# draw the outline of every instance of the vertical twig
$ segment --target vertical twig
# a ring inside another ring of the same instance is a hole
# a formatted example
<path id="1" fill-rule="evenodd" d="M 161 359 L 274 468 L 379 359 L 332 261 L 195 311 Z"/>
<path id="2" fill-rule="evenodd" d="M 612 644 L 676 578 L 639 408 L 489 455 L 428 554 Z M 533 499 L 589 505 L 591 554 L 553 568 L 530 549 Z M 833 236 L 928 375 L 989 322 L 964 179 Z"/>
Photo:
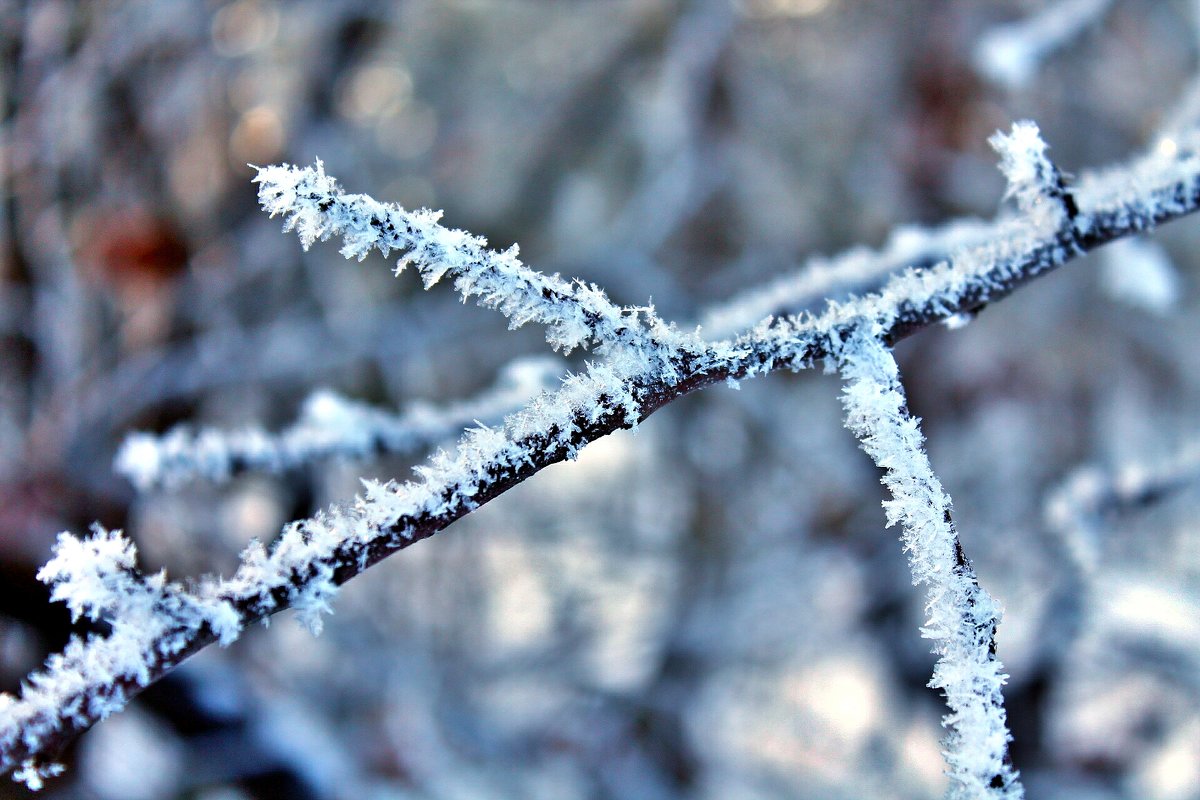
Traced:
<path id="1" fill-rule="evenodd" d="M 951 502 L 937 478 L 924 451 L 919 422 L 909 414 L 895 359 L 890 351 L 865 324 L 852 332 L 836 357 L 846 384 L 842 395 L 847 425 L 883 473 L 882 481 L 893 495 L 885 504 L 889 526 L 900 523 L 915 584 L 927 586 L 926 621 L 921 634 L 934 642 L 932 651 L 940 657 L 929 685 L 942 690 L 951 712 L 942 719 L 949 732 L 944 753 L 951 782 L 948 798 L 1022 798 L 1023 790 L 1008 755 L 1009 733 L 1001 690 L 1007 678 L 995 653 L 995 631 L 1001 615 L 999 607 L 981 586 L 963 550 L 951 517 Z"/>

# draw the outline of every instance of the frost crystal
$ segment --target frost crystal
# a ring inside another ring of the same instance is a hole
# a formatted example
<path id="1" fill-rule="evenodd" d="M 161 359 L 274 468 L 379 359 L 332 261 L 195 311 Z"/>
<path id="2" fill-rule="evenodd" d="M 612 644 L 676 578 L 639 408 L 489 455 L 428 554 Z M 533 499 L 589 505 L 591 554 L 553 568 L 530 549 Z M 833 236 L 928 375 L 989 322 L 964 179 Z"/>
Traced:
<path id="1" fill-rule="evenodd" d="M 746 291 L 707 310 L 700 320 L 702 333 L 710 339 L 733 335 L 749 329 L 768 316 L 799 312 L 806 306 L 830 299 L 836 294 L 875 288 L 892 273 L 908 267 L 937 264 L 966 247 L 976 247 L 995 238 L 999 231 L 996 224 L 973 219 L 960 219 L 932 229 L 909 226 L 897 228 L 878 251 L 857 247 L 832 258 L 815 257 L 796 271 Z"/>
<path id="2" fill-rule="evenodd" d="M 108 616 L 121 609 L 132 593 L 143 588 L 134 572 L 136 552 L 133 544 L 118 531 L 108 531 L 98 524 L 93 524 L 91 538 L 79 539 L 67 532 L 59 533 L 54 556 L 38 573 L 38 579 L 53 586 L 51 600 L 65 603 L 71 611 L 73 622 L 84 616 L 94 621 Z"/>
<path id="3" fill-rule="evenodd" d="M 30 791 L 38 791 L 43 788 L 45 779 L 57 776 L 63 772 L 64 768 L 62 764 L 55 763 L 47 764 L 38 764 L 31 760 L 25 760 L 13 774 L 13 780 L 25 784 Z"/>

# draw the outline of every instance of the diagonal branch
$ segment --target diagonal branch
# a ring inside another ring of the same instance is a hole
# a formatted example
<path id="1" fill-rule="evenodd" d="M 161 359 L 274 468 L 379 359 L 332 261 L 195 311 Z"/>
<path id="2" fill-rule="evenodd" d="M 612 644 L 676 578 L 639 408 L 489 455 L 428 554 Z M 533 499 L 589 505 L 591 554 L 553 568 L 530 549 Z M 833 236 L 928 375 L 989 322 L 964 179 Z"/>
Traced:
<path id="1" fill-rule="evenodd" d="M 179 426 L 160 436 L 138 432 L 126 438 L 117 455 L 114 468 L 141 490 L 159 486 L 171 488 L 198 477 L 219 483 L 248 470 L 281 472 L 328 458 L 360 459 L 379 454 L 418 454 L 460 433 L 473 423 L 495 424 L 530 401 L 535 395 L 556 385 L 563 366 L 549 357 L 519 359 L 506 366 L 495 386 L 474 397 L 441 408 L 421 402 L 397 414 L 352 401 L 325 389 L 314 393 L 304 403 L 299 421 L 277 434 L 255 427 L 235 431 Z"/>
<path id="2" fill-rule="evenodd" d="M 402 253 L 395 270 L 398 275 L 409 263 L 417 267 L 427 289 L 449 274 L 464 299 L 475 296 L 482 305 L 500 310 L 515 328 L 531 321 L 547 325 L 547 338 L 554 348 L 566 351 L 595 344 L 601 354 L 625 347 L 643 351 L 669 351 L 684 345 L 688 339 L 667 327 L 651 307 L 621 308 L 613 304 L 599 287 L 579 281 L 569 282 L 556 275 L 547 276 L 522 264 L 516 245 L 502 252 L 488 249 L 484 238 L 439 225 L 440 213 L 426 210 L 410 212 L 394 204 L 381 203 L 366 195 L 345 193 L 318 160 L 312 168 L 282 165 L 259 168 L 256 178 L 261 206 L 273 216 L 280 213 L 285 219 L 285 230 L 296 230 L 305 249 L 318 240 L 342 236 L 341 254 L 362 261 L 373 249 L 387 257 L 393 250 Z"/>
<path id="3" fill-rule="evenodd" d="M 890 274 L 908 267 L 928 267 L 945 260 L 958 250 L 983 244 L 996 237 L 1000 223 L 968 218 L 963 218 L 931 228 L 904 225 L 893 230 L 882 247 L 877 250 L 857 246 L 835 256 L 810 258 L 798 268 L 760 285 L 756 285 L 704 310 L 699 317 L 702 333 L 709 339 L 730 337 L 750 328 L 766 317 L 793 314 L 838 294 L 867 291 L 878 288 Z"/>

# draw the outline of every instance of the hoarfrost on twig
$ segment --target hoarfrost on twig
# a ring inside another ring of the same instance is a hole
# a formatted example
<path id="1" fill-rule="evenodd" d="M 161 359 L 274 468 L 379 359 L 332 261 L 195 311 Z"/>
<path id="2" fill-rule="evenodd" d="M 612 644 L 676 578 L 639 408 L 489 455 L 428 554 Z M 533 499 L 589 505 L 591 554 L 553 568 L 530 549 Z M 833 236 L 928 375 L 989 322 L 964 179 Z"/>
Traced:
<path id="1" fill-rule="evenodd" d="M 557 383 L 564 367 L 555 358 L 520 358 L 505 367 L 496 385 L 476 397 L 443 407 L 420 402 L 397 414 L 350 400 L 326 389 L 315 392 L 304 402 L 298 422 L 275 435 L 259 427 L 230 431 L 180 426 L 160 436 L 138 432 L 126 438 L 116 457 L 115 468 L 141 490 L 157 486 L 173 487 L 195 478 L 221 482 L 244 470 L 283 471 L 326 458 L 360 459 L 383 453 L 402 454 L 418 453 L 460 433 L 474 422 L 496 423 Z"/>
<path id="2" fill-rule="evenodd" d="M 933 650 L 939 657 L 930 686 L 943 690 L 950 712 L 942 721 L 948 731 L 945 754 L 951 779 L 950 798 L 1021 798 L 1024 794 L 1007 754 L 1009 739 L 1002 690 L 1007 678 L 995 653 L 995 631 L 1001 615 L 998 606 L 979 585 L 971 565 L 964 554 L 951 518 L 951 504 L 925 453 L 918 420 L 910 416 L 895 359 L 869 323 L 858 327 L 840 348 L 836 356 L 845 385 L 843 396 L 847 425 L 876 464 L 885 471 L 882 480 L 893 498 L 884 502 L 888 525 L 901 525 L 914 583 L 927 587 L 926 622 L 921 635 L 933 641 Z"/>
<path id="3" fill-rule="evenodd" d="M 397 274 L 411 264 L 417 268 L 427 289 L 448 275 L 464 299 L 475 296 L 481 305 L 501 310 L 514 328 L 533 321 L 546 326 L 548 342 L 565 352 L 593 344 L 601 354 L 622 348 L 663 355 L 689 341 L 662 322 L 652 307 L 618 308 L 598 286 L 538 272 L 520 262 L 516 245 L 504 251 L 490 250 L 484 238 L 439 224 L 441 213 L 426 209 L 410 212 L 394 204 L 381 203 L 366 195 L 344 193 L 333 178 L 325 174 L 323 164 L 318 160 L 311 168 L 286 165 L 258 168 L 259 199 L 265 211 L 285 216 L 285 230 L 295 230 L 305 248 L 336 235 L 343 238 L 342 255 L 362 261 L 373 249 L 387 256 L 394 250 L 402 253 L 396 268 Z"/>

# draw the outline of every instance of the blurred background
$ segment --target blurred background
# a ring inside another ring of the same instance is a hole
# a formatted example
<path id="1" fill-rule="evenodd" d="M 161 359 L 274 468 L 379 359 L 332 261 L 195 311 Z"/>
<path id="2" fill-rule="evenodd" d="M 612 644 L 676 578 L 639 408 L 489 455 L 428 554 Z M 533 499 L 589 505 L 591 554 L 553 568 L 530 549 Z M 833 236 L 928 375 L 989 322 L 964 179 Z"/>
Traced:
<path id="1" fill-rule="evenodd" d="M 70 634 L 68 615 L 34 578 L 58 533 L 100 521 L 135 537 L 147 569 L 167 568 L 174 579 L 231 570 L 244 543 L 357 493 L 359 476 L 407 478 L 413 459 L 339 462 L 138 494 L 111 466 L 126 434 L 195 425 L 287 427 L 311 391 L 324 387 L 391 409 L 458 402 L 492 385 L 512 358 L 546 352 L 540 330 L 507 331 L 505 320 L 374 259 L 346 263 L 331 244 L 306 252 L 257 208 L 250 164 L 323 162 L 349 191 L 446 211 L 444 222 L 520 248 L 529 265 L 600 283 L 618 303 L 654 305 L 684 326 L 747 288 L 854 245 L 881 246 L 892 228 L 995 213 L 1004 187 L 985 139 L 1017 118 L 1037 119 L 1061 168 L 1074 173 L 1153 146 L 1197 67 L 1197 8 L 1182 0 L 956 3 L 949 0 L 358 0 L 0 1 L 3 119 L 0 132 L 0 678 L 10 691 Z M 897 531 L 885 531 L 877 473 L 841 425 L 837 378 L 805 372 L 708 390 L 669 405 L 632 433 L 614 434 L 347 585 L 319 639 L 284 615 L 225 650 L 210 648 L 81 739 L 45 798 L 286 798 L 699 798 L 933 798 L 943 792 L 939 696 L 925 688 L 933 664 Z M 1032 798 L 1200 798 L 1200 501 L 1186 447 L 1200 431 L 1198 223 L 1186 219 L 1139 243 L 1090 255 L 989 309 L 963 331 L 927 330 L 899 346 L 902 373 L 980 580 L 1008 609 L 1000 634 L 1015 758 Z M 1077 26 L 1030 74 L 979 46 L 990 31 L 1056 7 Z M 1163 490 L 1120 493 L 1147 476 Z"/>

